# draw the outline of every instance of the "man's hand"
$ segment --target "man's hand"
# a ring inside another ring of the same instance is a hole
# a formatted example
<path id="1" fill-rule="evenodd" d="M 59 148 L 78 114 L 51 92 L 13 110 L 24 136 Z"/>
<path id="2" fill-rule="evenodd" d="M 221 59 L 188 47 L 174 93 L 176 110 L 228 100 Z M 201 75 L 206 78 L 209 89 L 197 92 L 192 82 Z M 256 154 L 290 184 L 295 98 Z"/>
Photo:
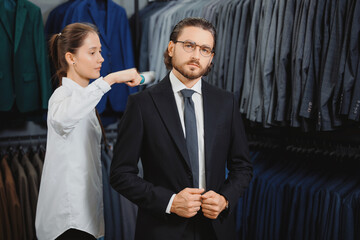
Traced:
<path id="1" fill-rule="evenodd" d="M 201 196 L 202 203 L 201 205 L 204 216 L 211 219 L 216 219 L 221 212 L 226 208 L 227 204 L 227 200 L 221 195 L 213 191 L 209 191 L 207 192 Z"/>
<path id="2" fill-rule="evenodd" d="M 174 213 L 182 217 L 189 218 L 195 216 L 200 209 L 201 203 L 201 195 L 204 191 L 204 189 L 190 188 L 185 188 L 177 194 L 176 194 L 172 204 L 170 212 Z"/>

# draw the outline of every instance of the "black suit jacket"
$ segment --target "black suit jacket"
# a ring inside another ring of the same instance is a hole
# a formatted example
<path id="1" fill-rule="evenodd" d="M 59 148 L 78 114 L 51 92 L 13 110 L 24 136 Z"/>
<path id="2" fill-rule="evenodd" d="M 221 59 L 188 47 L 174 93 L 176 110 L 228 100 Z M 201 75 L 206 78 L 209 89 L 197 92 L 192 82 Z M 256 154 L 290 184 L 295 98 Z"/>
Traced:
<path id="1" fill-rule="evenodd" d="M 189 219 L 180 217 L 175 214 L 169 214 L 165 212 L 171 196 L 187 187 L 193 187 L 193 182 L 185 140 L 176 104 L 168 74 L 160 83 L 137 94 L 129 96 L 127 107 L 119 126 L 118 138 L 114 150 L 114 157 L 111 167 L 110 182 L 113 188 L 139 206 L 136 230 L 136 239 L 180 239 Z M 214 87 L 203 81 L 202 86 L 204 113 L 204 123 L 206 191 L 212 190 L 224 196 L 229 201 L 230 211 L 212 222 L 218 239 L 234 239 L 235 235 L 234 218 L 233 211 L 239 198 L 247 187 L 252 176 L 252 166 L 249 160 L 248 145 L 238 107 L 232 94 Z M 144 174 L 143 179 L 137 176 L 138 171 L 137 162 L 141 158 Z M 228 178 L 225 180 L 225 165 L 229 171 Z"/>

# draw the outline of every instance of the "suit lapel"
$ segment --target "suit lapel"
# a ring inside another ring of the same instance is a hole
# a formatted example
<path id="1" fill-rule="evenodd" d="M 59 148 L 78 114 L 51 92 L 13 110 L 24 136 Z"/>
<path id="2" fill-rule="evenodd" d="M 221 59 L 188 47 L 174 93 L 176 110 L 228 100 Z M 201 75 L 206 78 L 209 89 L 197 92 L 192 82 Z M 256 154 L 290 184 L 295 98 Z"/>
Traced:
<path id="1" fill-rule="evenodd" d="M 168 75 L 149 93 L 152 97 L 156 107 L 162 119 L 164 124 L 169 132 L 170 135 L 174 141 L 186 162 L 190 169 L 190 162 L 188 154 L 185 140 L 178 112 L 177 107 L 171 85 Z"/>
<path id="2" fill-rule="evenodd" d="M 22 0 L 18 0 L 17 5 L 16 17 L 15 26 L 15 34 L 14 47 L 14 51 L 16 52 L 20 42 L 26 17 L 27 11 L 27 10 L 24 6 L 24 4 Z"/>
<path id="3" fill-rule="evenodd" d="M 210 86 L 207 82 L 203 81 L 202 82 L 203 105 L 204 113 L 204 134 L 205 162 L 206 182 L 210 184 L 211 174 L 211 163 L 212 165 L 211 150 L 213 149 L 214 137 L 216 129 L 216 119 L 218 118 L 217 113 L 220 112 L 218 108 L 217 102 L 216 95 L 212 93 Z"/>
<path id="4" fill-rule="evenodd" d="M 0 12 L 0 20 L 10 40 L 10 42 L 13 42 L 13 39 L 12 34 L 10 28 L 10 24 L 8 24 L 7 13 L 6 15 L 5 5 L 4 1 L 1 1 Z"/>

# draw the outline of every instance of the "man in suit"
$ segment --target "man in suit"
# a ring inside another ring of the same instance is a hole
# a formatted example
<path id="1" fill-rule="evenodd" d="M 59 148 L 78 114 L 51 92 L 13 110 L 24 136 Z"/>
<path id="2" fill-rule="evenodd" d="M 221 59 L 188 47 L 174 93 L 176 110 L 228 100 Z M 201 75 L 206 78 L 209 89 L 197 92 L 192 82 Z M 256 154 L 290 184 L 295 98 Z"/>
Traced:
<path id="1" fill-rule="evenodd" d="M 214 54 L 216 33 L 211 23 L 201 18 L 186 18 L 178 23 L 173 29 L 167 49 L 164 54 L 166 66 L 172 71 L 156 85 L 129 97 L 127 108 L 119 126 L 118 138 L 114 150 L 114 158 L 111 166 L 110 181 L 112 187 L 139 206 L 136 229 L 135 239 L 180 239 L 235 239 L 234 211 L 239 198 L 243 193 L 248 185 L 252 176 L 252 166 L 249 160 L 249 153 L 243 125 L 235 98 L 232 94 L 212 86 L 201 78 L 210 71 Z M 143 165 L 143 179 L 137 176 L 138 170 L 137 163 L 140 157 Z M 225 166 L 229 171 L 226 179 Z"/>

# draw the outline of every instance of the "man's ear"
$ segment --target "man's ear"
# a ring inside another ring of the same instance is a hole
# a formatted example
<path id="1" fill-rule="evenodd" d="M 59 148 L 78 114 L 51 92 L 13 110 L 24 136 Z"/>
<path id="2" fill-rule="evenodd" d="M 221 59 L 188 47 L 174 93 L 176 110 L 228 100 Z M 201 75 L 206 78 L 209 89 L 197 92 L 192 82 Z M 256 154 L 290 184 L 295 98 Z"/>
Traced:
<path id="1" fill-rule="evenodd" d="M 73 65 L 75 62 L 75 58 L 73 54 L 69 52 L 68 51 L 65 55 L 65 58 L 69 66 Z"/>
<path id="2" fill-rule="evenodd" d="M 173 55 L 175 44 L 173 41 L 170 41 L 168 45 L 168 55 L 171 57 L 173 57 Z"/>

